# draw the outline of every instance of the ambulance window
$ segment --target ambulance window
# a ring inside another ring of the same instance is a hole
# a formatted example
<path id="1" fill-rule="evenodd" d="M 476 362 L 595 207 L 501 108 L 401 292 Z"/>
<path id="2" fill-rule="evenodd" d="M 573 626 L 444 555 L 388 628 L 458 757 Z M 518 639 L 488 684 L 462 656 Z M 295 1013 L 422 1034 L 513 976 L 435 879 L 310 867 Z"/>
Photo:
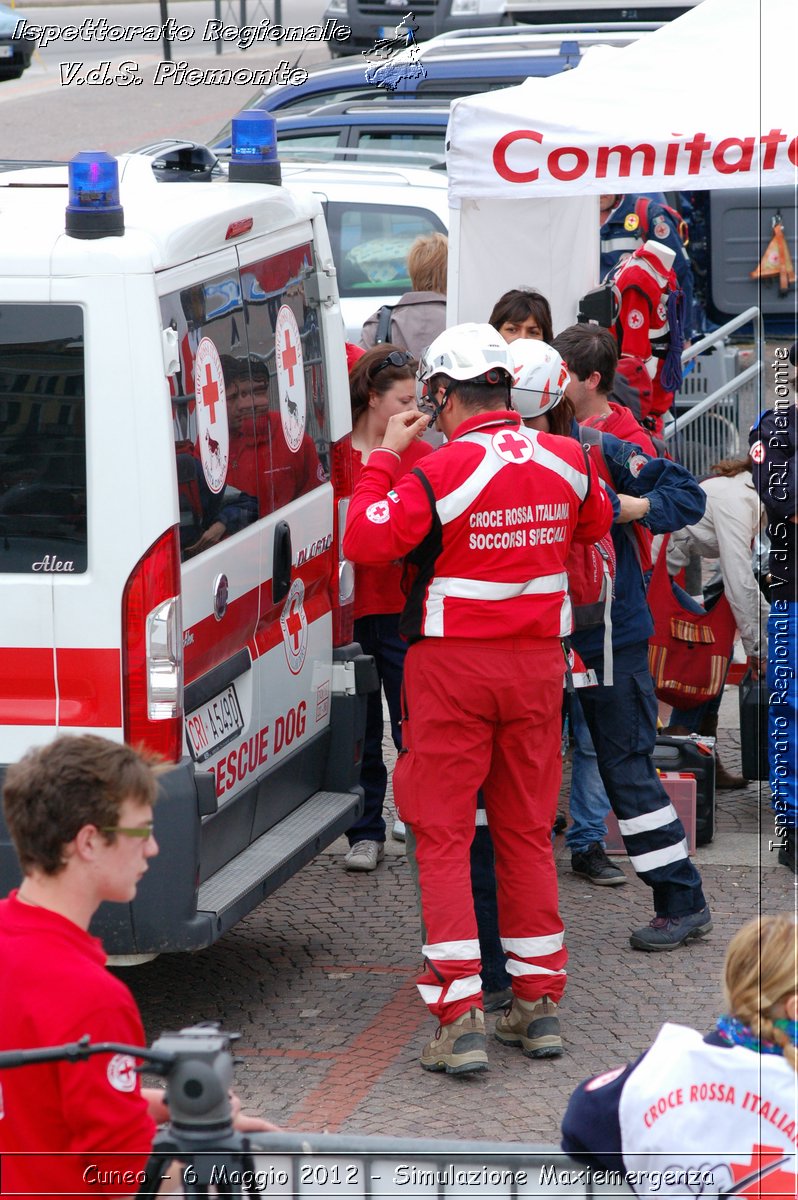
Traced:
<path id="1" fill-rule="evenodd" d="M 85 387 L 83 315 L 79 306 L 51 304 L 0 304 L 0 572 L 78 573 L 87 570 Z"/>
<path id="2" fill-rule="evenodd" d="M 329 412 L 318 309 L 306 294 L 306 283 L 314 271 L 313 249 L 310 243 L 241 268 L 249 353 L 249 364 L 254 398 L 260 459 L 261 503 L 263 511 L 275 511 L 329 480 Z"/>
<path id="3" fill-rule="evenodd" d="M 170 380 L 172 415 L 180 517 L 181 558 L 191 558 L 255 522 L 264 509 L 259 500 L 257 433 L 247 357 L 245 322 L 239 277 L 234 271 L 161 297 L 162 321 L 177 331 L 180 369 Z"/>

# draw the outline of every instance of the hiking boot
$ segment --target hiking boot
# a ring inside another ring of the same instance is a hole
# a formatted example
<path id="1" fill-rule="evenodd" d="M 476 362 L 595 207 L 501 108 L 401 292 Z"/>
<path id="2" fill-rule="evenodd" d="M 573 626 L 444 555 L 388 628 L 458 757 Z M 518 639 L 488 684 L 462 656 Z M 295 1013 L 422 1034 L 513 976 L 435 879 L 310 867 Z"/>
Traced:
<path id="1" fill-rule="evenodd" d="M 397 841 L 402 842 L 406 842 L 406 828 L 405 824 L 398 816 L 394 821 L 392 829 L 392 838 Z"/>
<path id="2" fill-rule="evenodd" d="M 483 1071 L 488 1069 L 483 1011 L 475 1006 L 449 1024 L 440 1026 L 432 1039 L 423 1050 L 420 1060 L 422 1068 L 431 1071 L 443 1071 L 449 1074 L 463 1074 Z"/>
<path id="3" fill-rule="evenodd" d="M 557 1006 L 549 997 L 545 996 L 534 1002 L 513 998 L 512 1005 L 496 1022 L 495 1037 L 505 1045 L 520 1046 L 525 1056 L 532 1058 L 547 1058 L 560 1056 L 563 1052 Z"/>
<path id="4" fill-rule="evenodd" d="M 574 852 L 571 858 L 571 869 L 573 873 L 586 879 L 593 884 L 599 886 L 619 886 L 627 882 L 622 870 L 615 864 L 611 862 L 604 849 L 599 842 L 593 842 L 585 850 Z"/>
<path id="5" fill-rule="evenodd" d="M 718 756 L 716 748 L 715 763 L 716 768 L 715 779 L 715 785 L 717 790 L 729 790 L 743 788 L 747 788 L 750 782 L 744 777 L 740 775 L 735 775 L 728 771 Z"/>
<path id="6" fill-rule="evenodd" d="M 365 840 L 354 843 L 344 858 L 344 866 L 347 871 L 373 871 L 384 857 L 384 845 L 374 841 Z"/>
<path id="7" fill-rule="evenodd" d="M 508 1007 L 511 1005 L 513 998 L 512 990 L 509 986 L 506 988 L 494 991 L 483 991 L 483 1009 L 485 1013 L 493 1013 Z"/>
<path id="8" fill-rule="evenodd" d="M 692 938 L 701 938 L 713 929 L 710 909 L 706 906 L 697 912 L 679 917 L 655 917 L 649 925 L 633 932 L 630 938 L 630 943 L 633 948 L 653 952 L 674 950 Z"/>
<path id="9" fill-rule="evenodd" d="M 778 851 L 778 860 L 779 864 L 789 867 L 795 875 L 798 873 L 797 869 L 798 863 L 798 841 L 795 828 L 784 828 L 784 840 L 786 844 Z"/>

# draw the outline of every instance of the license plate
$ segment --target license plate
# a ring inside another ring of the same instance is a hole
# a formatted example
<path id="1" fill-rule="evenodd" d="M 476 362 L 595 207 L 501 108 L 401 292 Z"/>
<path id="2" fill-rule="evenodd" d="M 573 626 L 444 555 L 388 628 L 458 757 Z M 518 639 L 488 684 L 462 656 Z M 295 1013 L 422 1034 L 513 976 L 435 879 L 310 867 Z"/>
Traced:
<path id="1" fill-rule="evenodd" d="M 230 685 L 221 693 L 205 704 L 185 716 L 185 726 L 190 754 L 195 762 L 200 763 L 217 753 L 220 749 L 238 737 L 244 728 L 244 722 L 234 685 Z"/>
<path id="2" fill-rule="evenodd" d="M 379 26 L 377 32 L 378 39 L 393 39 L 395 32 L 395 26 Z"/>
<path id="3" fill-rule="evenodd" d="M 12 58 L 14 51 L 12 46 L 8 45 L 4 45 L 0 44 L 0 58 Z"/>

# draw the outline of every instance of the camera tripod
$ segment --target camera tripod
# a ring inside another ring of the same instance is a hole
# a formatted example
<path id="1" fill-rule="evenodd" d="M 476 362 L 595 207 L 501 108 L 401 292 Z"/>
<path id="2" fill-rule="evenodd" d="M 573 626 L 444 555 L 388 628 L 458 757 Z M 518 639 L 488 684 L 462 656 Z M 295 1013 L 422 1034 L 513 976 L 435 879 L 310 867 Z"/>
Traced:
<path id="1" fill-rule="evenodd" d="M 151 1073 L 166 1079 L 166 1100 L 170 1114 L 170 1123 L 157 1133 L 138 1196 L 144 1198 L 171 1194 L 159 1190 L 165 1181 L 179 1179 L 181 1195 L 204 1197 L 223 1196 L 235 1199 L 262 1194 L 256 1176 L 252 1137 L 235 1132 L 229 1096 L 233 1075 L 232 1041 L 239 1035 L 222 1033 L 216 1023 L 208 1023 L 161 1035 L 149 1049 L 110 1042 L 91 1044 L 88 1035 L 76 1042 L 58 1046 L 0 1053 L 0 1069 L 58 1061 L 81 1062 L 96 1054 L 127 1054 L 143 1060 Z"/>

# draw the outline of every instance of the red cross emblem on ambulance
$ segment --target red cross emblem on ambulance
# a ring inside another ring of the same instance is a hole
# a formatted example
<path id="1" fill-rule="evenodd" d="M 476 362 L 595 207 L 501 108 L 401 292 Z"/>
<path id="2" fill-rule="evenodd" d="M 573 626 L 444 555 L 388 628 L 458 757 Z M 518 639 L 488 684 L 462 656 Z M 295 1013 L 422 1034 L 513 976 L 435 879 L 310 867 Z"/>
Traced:
<path id="1" fill-rule="evenodd" d="M 279 309 L 275 325 L 275 359 L 281 420 L 284 438 L 291 453 L 297 453 L 301 447 L 305 431 L 307 403 L 304 363 L 299 326 L 291 308 L 284 304 Z"/>
<path id="2" fill-rule="evenodd" d="M 197 441 L 205 480 L 212 493 L 219 494 L 225 485 L 229 458 L 229 431 L 224 380 L 220 358 L 215 345 L 209 337 L 203 337 L 198 345 L 194 366 L 195 414 L 197 429 Z"/>
<path id="3" fill-rule="evenodd" d="M 533 457 L 534 448 L 530 439 L 511 429 L 495 434 L 491 441 L 495 451 L 501 458 L 510 463 L 521 463 L 529 461 Z"/>
<path id="4" fill-rule="evenodd" d="M 304 664 L 307 651 L 308 633 L 308 624 L 304 604 L 304 585 L 302 580 L 297 578 L 292 583 L 280 616 L 280 620 L 286 656 L 289 668 L 293 674 L 299 674 Z"/>

